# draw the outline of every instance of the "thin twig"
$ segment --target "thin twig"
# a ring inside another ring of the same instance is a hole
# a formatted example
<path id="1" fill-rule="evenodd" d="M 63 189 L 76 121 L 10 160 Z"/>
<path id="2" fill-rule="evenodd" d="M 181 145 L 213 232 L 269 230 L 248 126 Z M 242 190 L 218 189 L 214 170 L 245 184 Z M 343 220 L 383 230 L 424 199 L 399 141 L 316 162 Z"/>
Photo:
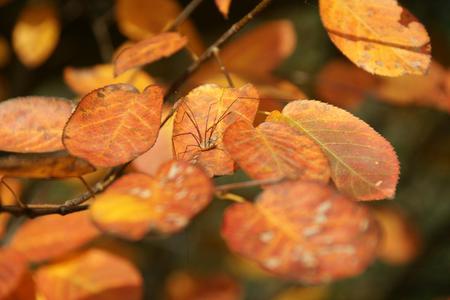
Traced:
<path id="1" fill-rule="evenodd" d="M 38 206 L 36 205 L 28 205 L 27 207 L 23 207 L 14 205 L 8 205 L 4 206 L 0 206 L 0 212 L 6 212 L 18 216 L 26 215 L 24 216 L 34 217 L 53 214 L 57 214 L 64 215 L 75 212 L 86 210 L 90 206 L 84 205 L 73 206 L 65 209 L 64 206 L 58 205 L 53 206 L 47 205 Z"/>
<path id="2" fill-rule="evenodd" d="M 193 11 L 203 0 L 192 0 L 176 18 L 173 22 L 169 23 L 163 30 L 163 32 L 166 32 L 174 30 L 188 18 Z"/>
<path id="3" fill-rule="evenodd" d="M 235 86 L 229 73 L 222 61 L 219 54 L 219 48 L 214 48 L 213 51 L 214 56 L 219 66 L 220 70 L 224 75 L 228 83 L 229 87 L 234 88 Z"/>
<path id="4" fill-rule="evenodd" d="M 255 6 L 252 10 L 237 22 L 234 24 L 211 45 L 203 53 L 197 60 L 193 62 L 179 78 L 175 80 L 168 90 L 165 96 L 165 100 L 169 97 L 185 82 L 188 77 L 192 74 L 207 60 L 213 55 L 215 48 L 219 48 L 246 25 L 252 19 L 269 5 L 272 0 L 262 0 L 259 4 Z M 162 122 L 162 126 L 166 125 L 165 124 L 175 112 L 177 108 L 177 103 L 175 103 L 168 115 L 164 118 Z"/>

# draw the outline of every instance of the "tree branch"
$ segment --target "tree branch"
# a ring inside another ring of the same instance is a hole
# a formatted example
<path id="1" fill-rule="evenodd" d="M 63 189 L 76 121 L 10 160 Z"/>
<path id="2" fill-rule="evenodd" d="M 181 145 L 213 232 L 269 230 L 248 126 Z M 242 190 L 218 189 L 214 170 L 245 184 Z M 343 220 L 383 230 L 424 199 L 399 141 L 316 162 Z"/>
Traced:
<path id="1" fill-rule="evenodd" d="M 174 30 L 188 18 L 193 11 L 203 0 L 192 0 L 176 18 L 173 22 L 169 23 L 163 30 L 163 32 L 171 31 Z"/>

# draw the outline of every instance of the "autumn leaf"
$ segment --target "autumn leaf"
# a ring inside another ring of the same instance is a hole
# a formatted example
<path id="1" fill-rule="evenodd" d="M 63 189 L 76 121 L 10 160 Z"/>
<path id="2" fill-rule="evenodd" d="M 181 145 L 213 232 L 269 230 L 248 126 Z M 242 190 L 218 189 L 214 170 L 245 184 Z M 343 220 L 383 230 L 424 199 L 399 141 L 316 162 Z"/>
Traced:
<path id="1" fill-rule="evenodd" d="M 342 108 L 353 108 L 359 104 L 367 96 L 374 93 L 376 89 L 377 83 L 376 77 L 360 69 L 348 62 L 340 60 L 334 60 L 325 65 L 320 71 L 315 80 L 315 87 L 318 98 L 323 99 L 329 103 Z"/>
<path id="2" fill-rule="evenodd" d="M 372 210 L 375 218 L 380 225 L 382 236 L 378 253 L 381 260 L 393 265 L 399 265 L 406 264 L 414 260 L 420 252 L 422 242 L 416 225 L 403 213 L 399 209 L 395 209 L 391 207 L 377 207 Z"/>
<path id="3" fill-rule="evenodd" d="M 206 276 L 199 276 L 182 271 L 178 271 L 170 275 L 166 283 L 166 288 L 167 300 L 234 300 L 243 299 L 241 289 L 238 283 L 234 279 L 222 274 L 213 274 Z"/>
<path id="4" fill-rule="evenodd" d="M 331 169 L 331 177 L 339 190 L 359 200 L 374 200 L 394 197 L 399 175 L 399 163 L 395 152 L 390 143 L 364 122 L 346 111 L 325 103 L 313 100 L 292 101 L 283 109 L 282 113 L 275 111 L 268 117 L 267 121 L 278 122 L 285 122 L 312 139 L 320 146 L 328 158 Z"/>
<path id="5" fill-rule="evenodd" d="M 223 88 L 213 84 L 207 84 L 196 88 L 184 97 L 177 109 L 174 122 L 173 139 L 174 152 L 177 159 L 189 161 L 201 165 L 207 172 L 210 176 L 217 175 L 223 175 L 232 173 L 234 169 L 234 162 L 223 148 L 222 136 L 225 129 L 234 122 L 240 120 L 246 120 L 252 123 L 255 117 L 259 101 L 258 93 L 252 85 L 248 84 L 238 89 L 234 88 Z"/>
<path id="6" fill-rule="evenodd" d="M 108 85 L 120 83 L 127 83 L 135 86 L 138 90 L 143 91 L 148 86 L 155 83 L 155 80 L 145 72 L 141 70 L 132 70 L 122 73 L 120 76 L 114 77 L 114 66 L 111 64 L 103 64 L 85 68 L 66 67 L 64 70 L 64 79 L 66 83 L 73 91 L 79 95 L 84 95 L 95 89 Z"/>
<path id="7" fill-rule="evenodd" d="M 51 54 L 55 48 L 58 42 L 60 33 L 60 23 L 58 19 L 58 14 L 55 7 L 48 2 L 31 2 L 22 10 L 12 32 L 12 40 L 14 49 L 20 60 L 29 68 L 34 68 L 42 64 Z"/>
<path id="8" fill-rule="evenodd" d="M 5 300 L 35 300 L 35 289 L 33 280 L 31 274 L 28 270 L 27 264 L 24 258 L 20 254 L 13 250 L 9 249 L 0 249 L 0 299 Z"/>
<path id="9" fill-rule="evenodd" d="M 5 184 L 0 184 L 0 205 L 4 206 L 5 205 L 17 205 L 16 197 L 20 199 L 21 194 L 22 190 L 22 182 L 16 179 L 7 178 L 3 178 L 3 176 L 0 172 L 0 181 L 4 181 L 8 186 L 7 188 Z M 7 231 L 7 227 L 8 223 L 11 218 L 11 214 L 2 213 L 4 214 L 0 214 L 0 240 L 3 238 Z"/>
<path id="10" fill-rule="evenodd" d="M 38 262 L 52 259 L 60 257 L 65 254 L 82 246 L 92 240 L 99 235 L 99 232 L 92 223 L 87 212 L 77 212 L 65 216 L 55 215 L 49 215 L 30 220 L 23 224 L 15 233 L 8 247 L 17 251 L 24 255 L 29 262 Z"/>
<path id="11" fill-rule="evenodd" d="M 430 67 L 429 72 L 425 75 L 421 76 L 415 75 L 407 75 L 396 78 L 382 78 L 376 92 L 377 95 L 381 100 L 398 105 L 416 105 L 433 107 L 450 113 L 450 70 L 443 67 L 436 62 L 432 61 Z"/>
<path id="12" fill-rule="evenodd" d="M 61 140 L 64 125 L 68 120 L 74 106 L 71 101 L 61 98 L 38 96 L 29 96 L 10 99 L 0 103 L 0 134 L 0 150 L 5 151 L 25 153 L 31 152 L 35 153 L 56 151 L 64 149 Z"/>
<path id="13" fill-rule="evenodd" d="M 90 209 L 92 220 L 103 230 L 129 239 L 136 240 L 143 238 L 149 231 L 154 230 L 163 234 L 172 234 L 184 228 L 192 218 L 207 206 L 211 200 L 213 189 L 211 181 L 202 170 L 185 162 L 179 161 L 172 161 L 163 165 L 154 177 L 143 174 L 135 173 L 127 174 L 119 179 L 94 201 Z"/>
<path id="14" fill-rule="evenodd" d="M 319 0 L 321 19 L 333 43 L 356 65 L 371 73 L 387 76 L 399 76 L 407 74 L 424 74 L 428 69 L 431 57 L 431 49 L 429 36 L 422 24 L 407 10 L 399 5 L 396 0 L 365 1 L 361 0 Z"/>
<path id="15" fill-rule="evenodd" d="M 378 227 L 364 207 L 337 193 L 331 188 L 318 183 L 303 181 L 296 181 L 269 187 L 260 195 L 254 204 L 250 203 L 234 204 L 225 211 L 222 235 L 231 251 L 257 262 L 265 269 L 284 278 L 299 280 L 306 283 L 319 283 L 360 274 L 375 257 L 379 233 Z"/>
<path id="16" fill-rule="evenodd" d="M 133 40 L 140 40 L 160 33 L 175 20 L 177 16 L 181 13 L 182 9 L 176 0 L 117 0 L 115 9 L 119 30 L 129 38 Z M 183 35 L 187 36 L 189 48 L 193 50 L 198 56 L 202 53 L 204 48 L 201 39 L 192 23 L 188 19 L 178 27 L 178 31 Z"/>
<path id="17" fill-rule="evenodd" d="M 229 17 L 228 16 L 229 10 L 231 4 L 231 0 L 215 0 L 215 3 L 218 9 L 225 18 Z"/>
<path id="18" fill-rule="evenodd" d="M 225 132 L 223 138 L 225 148 L 230 155 L 249 176 L 258 180 L 283 178 L 294 179 L 315 180 L 327 183 L 330 176 L 330 168 L 326 157 L 319 146 L 307 136 L 300 134 L 293 128 L 286 124 L 266 122 L 261 124 L 256 128 L 246 121 L 238 121 L 229 126 Z"/>
<path id="19" fill-rule="evenodd" d="M 99 249 L 89 249 L 66 259 L 41 267 L 36 271 L 35 278 L 38 291 L 43 294 L 46 300 L 85 300 L 89 299 L 104 300 L 138 300 L 142 299 L 143 293 L 143 281 L 138 271 L 134 266 L 124 259 Z"/>
<path id="20" fill-rule="evenodd" d="M 47 179 L 56 178 L 61 178 L 78 177 L 88 173 L 94 172 L 97 169 L 84 160 L 70 155 L 65 151 L 60 151 L 56 152 L 45 153 L 13 154 L 9 154 L 5 156 L 0 156 L 0 174 L 10 177 L 31 178 L 43 178 Z"/>
<path id="21" fill-rule="evenodd" d="M 162 58 L 170 56 L 182 49 L 187 44 L 187 39 L 179 34 L 174 32 L 166 32 L 145 39 L 129 47 L 123 49 L 117 56 L 114 63 L 115 67 L 115 75 L 121 74 L 129 69 L 149 64 Z"/>
<path id="22" fill-rule="evenodd" d="M 83 97 L 64 128 L 63 142 L 68 151 L 73 155 L 85 159 L 95 166 L 104 167 L 112 167 L 130 161 L 145 152 L 152 147 L 156 140 L 159 130 L 163 97 L 162 89 L 158 86 L 149 86 L 141 93 L 133 86 L 126 84 L 114 84 L 95 90 Z"/>

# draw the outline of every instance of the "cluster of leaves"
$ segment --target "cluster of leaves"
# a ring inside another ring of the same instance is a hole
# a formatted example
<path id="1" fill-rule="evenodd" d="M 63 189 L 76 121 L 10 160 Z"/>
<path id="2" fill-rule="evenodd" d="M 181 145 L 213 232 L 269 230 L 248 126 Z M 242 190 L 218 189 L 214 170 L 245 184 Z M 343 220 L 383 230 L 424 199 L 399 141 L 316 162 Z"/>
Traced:
<path id="1" fill-rule="evenodd" d="M 113 168 L 112 175 L 96 183 L 84 198 L 55 206 L 17 206 L 12 212 L 30 214 L 42 212 L 71 213 L 67 216 L 50 215 L 28 221 L 18 229 L 0 254 L 0 278 L 8 278 L 0 286 L 0 299 L 33 299 L 36 290 L 45 299 L 141 299 L 143 290 L 142 279 L 136 267 L 125 259 L 93 247 L 82 247 L 104 233 L 135 241 L 151 234 L 166 236 L 179 232 L 215 198 L 237 201 L 225 210 L 221 235 L 231 251 L 257 263 L 260 267 L 277 276 L 310 284 L 327 282 L 360 274 L 379 255 L 398 262 L 409 258 L 389 254 L 407 252 L 410 257 L 417 247 L 396 252 L 387 238 L 380 251 L 381 225 L 392 220 L 400 227 L 407 223 L 398 214 L 381 212 L 375 217 L 359 202 L 394 198 L 399 175 L 399 162 L 391 144 L 362 120 L 343 109 L 317 100 L 289 100 L 307 98 L 295 85 L 270 73 L 295 49 L 295 33 L 290 22 L 283 20 L 264 24 L 219 50 L 215 45 L 205 50 L 191 23 L 175 24 L 173 20 L 184 13 L 174 1 L 157 1 L 119 0 L 116 4 L 118 24 L 124 34 L 136 42 L 119 47 L 111 63 L 82 69 L 67 67 L 64 73 L 65 82 L 81 97 L 78 101 L 40 96 L 14 98 L 0 103 L 0 150 L 12 153 L 0 161 L 0 177 L 47 178 L 80 177 L 99 169 Z M 431 60 L 428 34 L 415 17 L 395 1 L 320 0 L 321 19 L 332 41 L 354 64 L 368 72 L 384 76 L 421 75 L 427 71 Z M 55 9 L 49 5 L 30 4 L 21 15 L 13 34 L 14 47 L 21 61 L 29 67 L 36 67 L 50 55 L 58 40 L 59 30 Z M 149 76 L 140 67 L 172 55 L 183 49 L 204 54 L 193 65 L 197 72 L 188 77 L 179 88 L 183 95 L 170 107 L 164 108 L 164 98 L 170 96 L 171 88 Z M 181 272 L 167 284 L 189 285 L 183 293 L 170 295 L 171 299 L 193 299 L 203 294 L 235 300 L 242 292 L 234 282 L 222 277 L 202 279 Z M 389 94 L 389 84 L 402 84 L 386 78 L 379 86 L 361 77 L 359 71 L 355 77 L 368 83 L 349 88 L 352 97 L 373 89 L 382 94 Z M 238 166 L 253 180 L 229 185 L 215 185 L 211 177 L 233 174 Z M 262 191 L 253 202 L 229 192 L 232 188 L 261 185 Z M 216 1 L 217 7 L 227 17 L 231 1 Z M 159 14 L 153 18 L 139 13 L 156 7 Z M 27 264 L 47 262 L 33 271 L 33 280 Z M 445 108 L 448 104 L 434 98 L 428 102 Z M 82 204 L 92 193 L 99 193 L 87 206 Z M 123 176 L 119 175 L 131 162 L 134 169 Z M 213 53 L 217 59 L 200 65 Z M 329 82 L 325 71 L 318 82 Z M 433 82 L 422 93 L 441 85 Z M 249 14 L 242 20 L 246 22 L 254 16 Z M 208 291 L 205 284 L 217 287 Z M 255 122 L 258 113 L 265 116 Z M 438 75 L 439 82 L 448 75 Z"/>

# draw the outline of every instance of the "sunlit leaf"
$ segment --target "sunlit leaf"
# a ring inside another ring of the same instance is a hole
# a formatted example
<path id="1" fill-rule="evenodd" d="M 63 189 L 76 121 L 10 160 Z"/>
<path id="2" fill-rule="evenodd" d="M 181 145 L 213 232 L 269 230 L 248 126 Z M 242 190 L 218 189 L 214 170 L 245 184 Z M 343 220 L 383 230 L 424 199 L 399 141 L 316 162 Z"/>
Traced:
<path id="1" fill-rule="evenodd" d="M 71 101 L 65 99 L 39 96 L 30 96 L 11 99 L 0 103 L 0 134 L 0 150 L 4 151 L 19 152 L 23 153 L 34 152 L 34 153 L 56 151 L 64 149 L 61 140 L 64 125 L 68 120 L 74 106 Z"/>
<path id="2" fill-rule="evenodd" d="M 151 148 L 155 142 L 158 134 L 160 123 L 163 95 L 162 89 L 158 86 L 149 86 L 141 93 L 133 86 L 126 84 L 114 84 L 95 90 L 83 97 L 64 129 L 63 142 L 67 149 L 72 155 L 86 159 L 95 166 L 109 167 L 130 161 Z"/>
<path id="3" fill-rule="evenodd" d="M 368 72 L 386 76 L 400 76 L 406 74 L 424 74 L 429 67 L 431 49 L 429 36 L 422 24 L 407 10 L 399 5 L 397 0 L 379 0 L 375 1 L 355 0 L 319 0 L 321 19 L 333 43 L 354 63 Z"/>
<path id="4" fill-rule="evenodd" d="M 0 299 L 5 300 L 35 300 L 35 289 L 31 274 L 28 270 L 27 264 L 24 258 L 20 254 L 13 250 L 9 249 L 0 249 Z"/>
<path id="5" fill-rule="evenodd" d="M 225 18 L 229 17 L 228 16 L 229 10 L 231 4 L 231 0 L 215 0 L 215 3 L 218 9 Z"/>
<path id="6" fill-rule="evenodd" d="M 255 128 L 249 123 L 245 121 L 239 121 L 230 125 L 225 132 L 223 138 L 225 148 L 230 155 L 249 176 L 256 179 L 274 179 L 281 178 L 314 180 L 324 182 L 328 182 L 330 175 L 330 168 L 326 157 L 319 146 L 307 136 L 298 133 L 298 131 L 286 124 L 279 123 L 265 122 Z"/>
<path id="7" fill-rule="evenodd" d="M 64 151 L 58 151 L 60 152 L 55 152 L 35 154 L 31 153 L 27 154 L 9 154 L 4 156 L 0 156 L 0 174 L 11 177 L 32 178 L 61 178 L 78 177 L 88 173 L 94 172 L 95 168 L 85 160 L 70 155 Z"/>
<path id="8" fill-rule="evenodd" d="M 242 296 L 241 288 L 235 280 L 223 274 L 213 274 L 206 277 L 195 276 L 195 275 L 185 272 L 179 271 L 170 275 L 166 283 L 166 288 L 167 300 L 236 300 L 243 299 Z"/>
<path id="9" fill-rule="evenodd" d="M 395 152 L 390 143 L 364 122 L 346 111 L 319 101 L 311 100 L 301 100 L 289 103 L 281 113 L 275 111 L 268 117 L 268 121 L 278 121 L 287 123 L 316 142 L 322 149 L 330 162 L 331 176 L 338 189 L 359 200 L 374 200 L 393 197 L 399 177 L 399 163 Z"/>
<path id="10" fill-rule="evenodd" d="M 55 48 L 58 42 L 60 33 L 60 25 L 56 9 L 50 2 L 38 1 L 31 1 L 21 12 L 13 30 L 12 35 L 13 47 L 19 58 L 27 67 L 32 68 L 36 67 L 43 63 L 51 54 Z"/>
<path id="11" fill-rule="evenodd" d="M 176 0 L 116 0 L 116 15 L 120 31 L 132 40 L 141 40 L 150 36 L 160 33 L 175 20 L 177 16 L 181 13 L 182 9 Z M 202 53 L 204 47 L 198 34 L 192 23 L 189 20 L 182 23 L 178 28 L 180 33 L 188 37 L 188 41 L 189 48 L 199 55 Z"/>
<path id="12" fill-rule="evenodd" d="M 143 291 L 143 281 L 137 269 L 129 262 L 119 257 L 102 250 L 95 249 L 91 249 L 68 258 L 40 268 L 36 271 L 35 278 L 38 291 L 43 294 L 46 300 L 86 300 L 90 299 L 101 300 L 138 300 L 142 299 Z"/>
<path id="13" fill-rule="evenodd" d="M 377 90 L 377 96 L 390 103 L 401 105 L 411 105 L 430 106 L 450 113 L 450 70 L 447 70 L 436 62 L 432 62 L 429 70 L 427 74 L 422 76 L 414 75 L 407 75 L 396 78 L 383 78 Z"/>
<path id="14" fill-rule="evenodd" d="M 23 224 L 15 233 L 10 243 L 9 247 L 23 254 L 29 262 L 37 262 L 56 258 L 82 246 L 98 236 L 99 232 L 92 223 L 87 212 L 77 212 L 65 216 L 55 215 L 44 216 L 30 220 Z"/>
<path id="15" fill-rule="evenodd" d="M 115 74 L 117 75 L 121 74 L 129 69 L 149 64 L 162 58 L 170 56 L 177 52 L 185 46 L 187 42 L 187 39 L 179 34 L 174 32 L 168 32 L 166 33 L 162 33 L 145 39 L 129 47 L 123 49 L 117 56 L 114 63 L 115 67 Z"/>
<path id="16" fill-rule="evenodd" d="M 155 83 L 154 79 L 145 72 L 140 70 L 132 70 L 122 73 L 120 76 L 114 77 L 114 66 L 111 64 L 104 64 L 102 65 L 97 65 L 87 68 L 80 68 L 66 67 L 64 70 L 64 79 L 66 83 L 73 91 L 79 95 L 85 95 L 93 90 L 107 85 L 121 83 L 127 83 L 135 86 L 138 90 L 143 91 L 148 86 Z"/>
<path id="17" fill-rule="evenodd" d="M 255 117 L 259 101 L 258 93 L 254 87 L 249 84 L 239 88 L 223 88 L 213 84 L 205 84 L 191 91 L 181 102 L 177 109 L 174 123 L 173 138 L 174 152 L 177 159 L 189 161 L 193 163 L 197 163 L 205 169 L 210 176 L 217 175 L 223 175 L 232 173 L 234 169 L 234 162 L 223 148 L 222 136 L 225 129 L 234 122 L 240 120 L 246 120 L 252 123 Z"/>
<path id="18" fill-rule="evenodd" d="M 185 227 L 193 217 L 207 206 L 211 200 L 213 188 L 211 181 L 202 170 L 185 162 L 179 161 L 171 161 L 162 166 L 155 177 L 137 173 L 128 174 L 118 180 L 103 194 L 96 199 L 90 209 L 92 218 L 101 229 L 129 239 L 137 240 L 142 238 L 147 233 L 152 230 L 165 234 L 170 234 L 179 231 Z"/>
<path id="19" fill-rule="evenodd" d="M 308 283 L 317 283 L 356 275 L 361 273 L 374 258 L 379 237 L 379 229 L 365 208 L 345 197 L 338 194 L 330 188 L 318 183 L 299 181 L 286 183 L 269 187 L 260 195 L 255 203 L 247 203 L 235 204 L 227 209 L 225 213 L 222 234 L 229 248 L 233 251 L 259 263 L 262 267 L 281 277 L 298 280 Z"/>
<path id="20" fill-rule="evenodd" d="M 367 96 L 375 92 L 377 82 L 376 77 L 362 70 L 349 62 L 339 60 L 335 60 L 330 62 L 321 70 L 316 78 L 315 83 L 316 92 L 319 98 L 324 100 L 331 104 L 344 108 L 352 108 L 358 105 Z"/>
<path id="21" fill-rule="evenodd" d="M 405 264 L 415 259 L 421 250 L 421 239 L 419 233 L 415 224 L 400 211 L 397 209 L 387 207 L 373 208 L 374 216 L 380 225 L 382 233 L 378 255 L 382 260 L 394 265 Z"/>

